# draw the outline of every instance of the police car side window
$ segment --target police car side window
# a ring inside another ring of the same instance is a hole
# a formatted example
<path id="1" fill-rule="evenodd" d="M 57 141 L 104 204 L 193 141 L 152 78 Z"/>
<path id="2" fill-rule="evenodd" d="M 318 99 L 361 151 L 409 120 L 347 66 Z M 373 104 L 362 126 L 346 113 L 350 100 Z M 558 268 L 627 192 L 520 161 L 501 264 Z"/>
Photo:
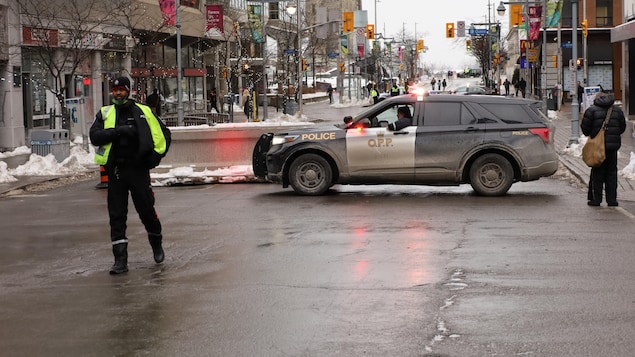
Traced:
<path id="1" fill-rule="evenodd" d="M 441 103 L 429 102 L 425 104 L 424 113 L 424 126 L 441 126 L 458 125 L 462 122 L 461 111 L 462 103 Z"/>
<path id="2" fill-rule="evenodd" d="M 410 113 L 413 114 L 414 112 L 414 106 L 411 104 L 401 104 L 397 105 L 394 105 L 385 109 L 385 110 L 381 112 L 376 115 L 378 125 L 379 124 L 385 123 L 379 126 L 386 126 L 387 124 L 395 122 L 397 119 L 397 111 L 399 107 L 407 107 L 410 109 Z"/>

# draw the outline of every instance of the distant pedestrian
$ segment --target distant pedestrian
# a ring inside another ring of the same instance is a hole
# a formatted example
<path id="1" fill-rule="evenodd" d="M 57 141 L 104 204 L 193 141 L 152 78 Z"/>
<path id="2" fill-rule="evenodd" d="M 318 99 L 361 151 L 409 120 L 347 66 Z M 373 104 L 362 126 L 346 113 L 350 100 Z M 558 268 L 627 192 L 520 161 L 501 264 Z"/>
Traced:
<path id="1" fill-rule="evenodd" d="M 217 95 L 216 90 L 217 89 L 213 88 L 209 91 L 208 98 L 208 99 L 210 106 L 210 111 L 213 109 L 216 113 L 220 113 L 219 112 L 217 105 Z"/>
<path id="2" fill-rule="evenodd" d="M 155 115 L 160 116 L 161 114 L 161 98 L 159 94 L 157 89 L 155 88 L 150 95 L 147 96 L 146 101 L 146 105 L 149 106 Z"/>
<path id="3" fill-rule="evenodd" d="M 519 81 L 518 86 L 521 92 L 523 98 L 525 98 L 526 94 L 526 86 L 527 84 L 525 80 L 521 77 Z"/>
<path id="4" fill-rule="evenodd" d="M 433 77 L 430 83 L 431 83 L 431 89 L 434 90 L 435 85 L 437 81 L 435 81 L 437 80 Z"/>
<path id="5" fill-rule="evenodd" d="M 584 92 L 584 88 L 581 84 L 579 80 L 577 83 L 577 99 L 579 107 L 579 111 L 581 112 L 583 111 L 582 107 L 583 109 L 582 103 L 583 105 Z"/>
<path id="6" fill-rule="evenodd" d="M 504 82 L 503 83 L 505 90 L 505 95 L 508 96 L 509 96 L 510 92 L 510 84 L 511 84 L 507 78 L 506 78 Z"/>
<path id="7" fill-rule="evenodd" d="M 333 102 L 333 88 L 331 84 L 329 84 L 327 90 L 328 97 L 329 99 L 329 103 L 332 104 Z"/>
<path id="8" fill-rule="evenodd" d="M 393 83 L 393 84 L 390 90 L 390 95 L 393 96 L 397 96 L 401 93 L 400 92 L 399 88 L 396 83 Z"/>
<path id="9" fill-rule="evenodd" d="M 583 134 L 592 137 L 598 134 L 604 122 L 609 109 L 613 108 L 606 126 L 605 133 L 605 153 L 606 157 L 603 163 L 598 167 L 591 168 L 590 180 L 587 201 L 588 206 L 599 206 L 602 201 L 602 195 L 603 187 L 606 194 L 606 201 L 609 206 L 618 206 L 617 195 L 618 176 L 617 163 L 618 151 L 621 146 L 621 134 L 626 130 L 626 121 L 623 111 L 618 107 L 614 105 L 614 96 L 609 94 L 601 93 L 595 97 L 592 105 L 585 111 L 581 123 L 581 129 Z"/>
<path id="10" fill-rule="evenodd" d="M 445 77 L 442 82 L 443 91 L 447 90 L 446 89 L 447 83 Z"/>
<path id="11" fill-rule="evenodd" d="M 373 104 L 377 104 L 379 101 L 379 94 L 375 87 L 373 86 L 370 94 L 372 98 L 373 102 Z"/>

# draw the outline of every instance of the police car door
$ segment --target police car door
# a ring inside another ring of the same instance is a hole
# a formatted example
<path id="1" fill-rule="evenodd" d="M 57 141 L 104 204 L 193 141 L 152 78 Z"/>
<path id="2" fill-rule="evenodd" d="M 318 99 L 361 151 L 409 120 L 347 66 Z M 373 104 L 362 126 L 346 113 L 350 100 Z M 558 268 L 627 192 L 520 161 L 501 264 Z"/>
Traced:
<path id="1" fill-rule="evenodd" d="M 418 128 L 415 158 L 416 162 L 416 175 L 418 180 L 429 182 L 436 182 L 455 181 L 460 172 L 460 168 L 468 154 L 483 143 L 487 122 L 477 119 L 471 106 L 458 100 L 456 101 L 430 101 L 425 103 L 422 121 Z"/>
<path id="2" fill-rule="evenodd" d="M 389 181 L 410 180 L 414 178 L 414 151 L 416 135 L 416 115 L 414 103 L 392 103 L 381 108 L 370 117 L 371 128 L 353 128 L 348 130 L 346 136 L 347 157 L 349 174 L 353 177 L 377 178 L 381 181 Z M 397 120 L 397 109 L 401 106 L 407 106 L 413 114 L 413 125 L 397 131 L 388 130 L 387 125 Z"/>

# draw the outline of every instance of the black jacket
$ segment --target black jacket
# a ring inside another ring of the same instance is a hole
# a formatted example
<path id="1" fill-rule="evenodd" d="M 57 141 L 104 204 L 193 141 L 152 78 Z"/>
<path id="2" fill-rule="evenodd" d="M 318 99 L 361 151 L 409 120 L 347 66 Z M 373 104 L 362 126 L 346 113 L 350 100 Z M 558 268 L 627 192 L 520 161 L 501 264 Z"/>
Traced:
<path id="1" fill-rule="evenodd" d="M 150 169 L 156 165 L 152 159 L 152 155 L 154 151 L 154 144 L 149 126 L 145 118 L 141 109 L 137 106 L 133 100 L 128 100 L 124 105 L 115 105 L 113 110 L 116 110 L 116 122 L 115 127 L 126 125 L 134 125 L 136 129 L 136 135 L 131 136 L 119 135 L 115 128 L 104 129 L 104 118 L 102 116 L 101 110 L 97 112 L 96 117 L 90 129 L 90 139 L 92 144 L 96 146 L 101 146 L 106 144 L 112 142 L 112 147 L 108 159 L 107 167 L 112 167 L 115 165 L 119 165 L 123 167 L 142 167 Z"/>
<path id="2" fill-rule="evenodd" d="M 582 133 L 587 136 L 594 137 L 600 130 L 602 126 L 609 108 L 614 105 L 614 97 L 612 95 L 604 94 L 596 97 L 592 105 L 585 112 L 581 124 Z M 621 134 L 626 130 L 626 121 L 622 110 L 618 107 L 614 106 L 605 133 L 605 146 L 606 150 L 618 150 L 621 146 Z"/>
<path id="3" fill-rule="evenodd" d="M 398 131 L 408 126 L 411 126 L 413 118 L 405 117 L 403 117 L 392 123 L 388 124 L 388 129 L 392 131 Z"/>

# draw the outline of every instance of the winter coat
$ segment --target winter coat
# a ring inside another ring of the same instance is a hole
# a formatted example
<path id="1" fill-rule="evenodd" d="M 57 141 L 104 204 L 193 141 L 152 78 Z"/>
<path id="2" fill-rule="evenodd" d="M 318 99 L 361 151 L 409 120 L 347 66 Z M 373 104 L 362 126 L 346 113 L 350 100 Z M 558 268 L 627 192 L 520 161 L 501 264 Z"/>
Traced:
<path id="1" fill-rule="evenodd" d="M 153 132 L 145 116 L 154 116 L 149 108 L 136 103 L 132 100 L 128 100 L 125 104 L 114 106 L 105 111 L 115 110 L 116 116 L 114 126 L 105 124 L 107 119 L 102 115 L 103 109 L 96 113 L 96 117 L 90 129 L 90 139 L 92 144 L 100 147 L 96 152 L 96 162 L 99 155 L 104 156 L 105 163 L 100 163 L 109 168 L 119 165 L 126 167 L 143 167 L 149 169 L 156 167 L 160 160 L 159 153 L 155 153 L 156 144 L 153 138 Z M 135 125 L 137 135 L 131 137 L 123 136 L 118 134 L 115 128 L 124 125 Z M 155 131 L 157 136 L 162 136 L 161 153 L 166 150 L 166 140 L 161 131 L 157 120 Z"/>
<path id="2" fill-rule="evenodd" d="M 581 129 L 583 134 L 587 136 L 594 137 L 600 130 L 602 126 L 609 108 L 614 105 L 614 96 L 607 94 L 600 94 L 594 100 L 593 105 L 588 108 L 585 112 L 581 124 Z M 617 151 L 621 146 L 621 134 L 626 130 L 626 120 L 623 112 L 619 107 L 614 106 L 605 131 L 605 149 Z"/>

